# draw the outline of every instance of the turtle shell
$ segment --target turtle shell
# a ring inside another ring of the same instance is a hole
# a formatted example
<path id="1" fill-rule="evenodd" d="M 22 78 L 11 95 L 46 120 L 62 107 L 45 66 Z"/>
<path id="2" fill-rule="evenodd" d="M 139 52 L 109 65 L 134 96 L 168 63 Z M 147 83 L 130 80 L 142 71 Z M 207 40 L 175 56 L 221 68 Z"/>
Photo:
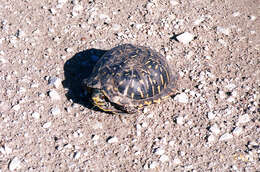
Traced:
<path id="1" fill-rule="evenodd" d="M 106 52 L 97 62 L 91 74 L 88 78 L 83 80 L 83 85 L 84 87 L 100 89 L 108 99 L 111 102 L 123 107 L 140 107 L 154 103 L 158 103 L 162 99 L 172 94 L 174 94 L 176 86 L 177 75 L 173 75 L 164 57 L 160 54 L 149 48 L 141 46 L 136 46 L 129 44 L 122 44 Z"/>

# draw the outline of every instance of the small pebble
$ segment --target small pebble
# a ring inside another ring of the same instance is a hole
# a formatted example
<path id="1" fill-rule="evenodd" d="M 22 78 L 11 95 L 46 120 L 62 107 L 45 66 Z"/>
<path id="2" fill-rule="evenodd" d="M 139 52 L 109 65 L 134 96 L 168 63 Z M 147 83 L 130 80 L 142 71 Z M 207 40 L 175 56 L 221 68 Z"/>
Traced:
<path id="1" fill-rule="evenodd" d="M 181 103 L 188 103 L 189 100 L 187 95 L 184 93 L 180 93 L 182 94 L 177 94 L 179 95 L 175 96 L 174 100 L 175 100 Z"/>
<path id="2" fill-rule="evenodd" d="M 223 39 L 219 39 L 218 42 L 224 46 L 225 46 L 226 48 L 227 44 Z"/>
<path id="3" fill-rule="evenodd" d="M 175 145 L 175 141 L 170 141 L 169 144 L 170 146 L 174 146 Z"/>
<path id="4" fill-rule="evenodd" d="M 234 12 L 232 15 L 235 17 L 239 16 L 240 14 L 240 12 Z"/>
<path id="5" fill-rule="evenodd" d="M 233 130 L 232 134 L 233 132 L 233 135 L 238 136 L 242 133 L 243 129 L 241 127 L 237 127 Z"/>
<path id="6" fill-rule="evenodd" d="M 112 26 L 112 30 L 115 31 L 119 31 L 121 27 L 119 24 L 113 24 Z"/>
<path id="7" fill-rule="evenodd" d="M 51 109 L 51 114 L 54 115 L 58 115 L 62 112 L 61 111 L 58 107 L 55 107 Z"/>
<path id="8" fill-rule="evenodd" d="M 217 33 L 221 33 L 228 36 L 230 33 L 230 29 L 226 28 L 224 28 L 219 26 L 216 28 L 217 32 Z"/>
<path id="9" fill-rule="evenodd" d="M 108 139 L 107 142 L 110 143 L 117 143 L 118 142 L 118 138 L 116 137 L 112 137 Z"/>
<path id="10" fill-rule="evenodd" d="M 215 134 L 218 135 L 220 132 L 220 130 L 217 124 L 214 124 L 214 125 L 210 127 L 210 131 Z"/>
<path id="11" fill-rule="evenodd" d="M 158 159 L 162 162 L 166 162 L 169 161 L 169 157 L 166 155 L 161 155 L 160 159 Z"/>
<path id="12" fill-rule="evenodd" d="M 250 116 L 247 114 L 246 114 L 239 116 L 238 123 L 239 124 L 241 124 L 246 123 L 250 121 Z"/>
<path id="13" fill-rule="evenodd" d="M 205 17 L 201 16 L 203 17 L 201 17 L 198 19 L 194 21 L 194 25 L 200 25 L 205 19 Z"/>
<path id="14" fill-rule="evenodd" d="M 20 110 L 20 105 L 18 103 L 17 105 L 15 105 L 11 108 L 16 111 Z"/>
<path id="15" fill-rule="evenodd" d="M 38 119 L 40 118 L 40 114 L 38 112 L 34 112 L 31 114 L 33 118 Z"/>
<path id="16" fill-rule="evenodd" d="M 51 122 L 47 122 L 43 124 L 43 128 L 49 128 L 50 127 L 52 123 Z"/>
<path id="17" fill-rule="evenodd" d="M 61 84 L 61 79 L 57 77 L 50 77 L 48 80 L 48 85 L 53 85 L 56 87 L 54 88 L 59 88 Z"/>
<path id="18" fill-rule="evenodd" d="M 180 3 L 176 0 L 170 0 L 170 4 L 173 6 L 178 5 Z"/>
<path id="19" fill-rule="evenodd" d="M 15 157 L 10 161 L 10 162 L 8 166 L 9 170 L 12 171 L 17 170 L 21 168 L 21 162 L 19 158 Z"/>
<path id="20" fill-rule="evenodd" d="M 215 141 L 216 140 L 215 136 L 211 134 L 207 139 L 207 141 L 211 143 Z"/>
<path id="21" fill-rule="evenodd" d="M 49 94 L 50 98 L 54 101 L 62 99 L 61 98 L 59 94 L 57 94 L 59 93 L 54 90 L 50 90 L 52 91 L 49 91 Z"/>
<path id="22" fill-rule="evenodd" d="M 176 120 L 177 124 L 182 125 L 184 124 L 184 117 L 180 116 L 181 117 L 177 117 Z"/>
<path id="23" fill-rule="evenodd" d="M 95 140 L 99 140 L 100 137 L 97 135 L 93 135 L 92 138 L 92 140 L 97 141 Z"/>
<path id="24" fill-rule="evenodd" d="M 219 95 L 220 99 L 225 99 L 226 97 L 226 95 L 224 91 L 219 91 Z"/>
<path id="25" fill-rule="evenodd" d="M 225 141 L 229 140 L 233 138 L 233 135 L 229 133 L 226 133 L 222 135 L 219 139 L 219 141 Z"/>
<path id="26" fill-rule="evenodd" d="M 149 168 L 152 169 L 156 168 L 159 164 L 158 162 L 154 161 L 150 163 Z"/>
<path id="27" fill-rule="evenodd" d="M 65 51 L 69 53 L 73 52 L 73 49 L 71 48 L 66 48 Z"/>
<path id="28" fill-rule="evenodd" d="M 178 41 L 184 43 L 182 44 L 187 44 L 193 40 L 194 39 L 194 35 L 188 32 L 186 32 L 182 33 L 181 35 L 179 35 L 176 37 Z"/>
<path id="29" fill-rule="evenodd" d="M 180 159 L 176 157 L 173 161 L 174 164 L 176 165 L 181 164 L 181 160 Z"/>
<path id="30" fill-rule="evenodd" d="M 211 120 L 215 118 L 216 116 L 217 115 L 212 112 L 208 112 L 208 119 Z"/>
<path id="31" fill-rule="evenodd" d="M 252 21 L 256 20 L 256 16 L 251 15 L 250 17 L 249 15 L 250 20 Z"/>
<path id="32" fill-rule="evenodd" d="M 80 152 L 74 152 L 73 158 L 75 159 L 79 159 L 81 154 Z"/>
<path id="33" fill-rule="evenodd" d="M 165 152 L 165 150 L 161 148 L 156 148 L 154 151 L 155 154 L 158 155 L 163 155 Z"/>

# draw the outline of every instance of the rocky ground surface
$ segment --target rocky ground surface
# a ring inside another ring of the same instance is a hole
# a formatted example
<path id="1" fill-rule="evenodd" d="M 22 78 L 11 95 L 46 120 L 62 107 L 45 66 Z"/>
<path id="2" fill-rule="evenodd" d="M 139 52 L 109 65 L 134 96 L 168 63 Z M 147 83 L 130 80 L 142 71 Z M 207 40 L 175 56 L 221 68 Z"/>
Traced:
<path id="1" fill-rule="evenodd" d="M 45 0 L 41 1 L 27 0 L 1 0 L 0 7 L 0 152 L 0 171 L 128 171 L 260 171 L 260 75 L 260 0 L 254 0 L 130 0 Z M 178 94 L 160 104 L 150 106 L 138 113 L 131 115 L 111 115 L 91 109 L 80 87 L 80 81 L 90 73 L 93 66 L 106 50 L 123 43 L 148 46 L 162 53 L 167 59 L 172 69 L 176 70 L 180 76 Z"/>

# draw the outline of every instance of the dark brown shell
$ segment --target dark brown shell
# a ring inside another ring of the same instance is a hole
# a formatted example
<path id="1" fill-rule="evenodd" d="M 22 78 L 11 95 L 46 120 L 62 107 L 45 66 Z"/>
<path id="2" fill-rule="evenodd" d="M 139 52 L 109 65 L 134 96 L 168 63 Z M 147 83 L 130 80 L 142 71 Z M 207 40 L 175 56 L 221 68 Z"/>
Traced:
<path id="1" fill-rule="evenodd" d="M 112 49 L 105 53 L 98 61 L 93 70 L 91 75 L 86 79 L 83 82 L 84 87 L 97 88 L 101 90 L 111 102 L 124 106 L 136 106 L 144 104 L 151 104 L 169 95 L 173 94 L 176 87 L 177 76 L 173 75 L 164 57 L 158 53 L 146 47 L 140 46 L 136 46 L 129 44 L 123 44 Z"/>

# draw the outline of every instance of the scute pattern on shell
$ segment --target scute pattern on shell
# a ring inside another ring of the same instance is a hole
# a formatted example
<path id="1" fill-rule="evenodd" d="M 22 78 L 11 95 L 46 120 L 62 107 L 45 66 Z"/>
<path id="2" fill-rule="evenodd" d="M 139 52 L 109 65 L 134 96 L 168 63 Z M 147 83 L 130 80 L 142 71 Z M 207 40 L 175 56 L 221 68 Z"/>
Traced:
<path id="1" fill-rule="evenodd" d="M 177 78 L 170 70 L 165 58 L 163 56 L 147 47 L 140 46 L 136 46 L 129 44 L 124 44 L 116 47 L 106 52 L 96 64 L 90 77 L 84 80 L 84 84 L 88 87 L 101 89 L 110 101 L 117 104 L 121 105 L 125 105 L 136 106 L 139 104 L 143 104 L 145 103 L 150 104 L 152 100 L 160 99 L 162 97 L 170 95 L 176 87 L 175 82 Z"/>

